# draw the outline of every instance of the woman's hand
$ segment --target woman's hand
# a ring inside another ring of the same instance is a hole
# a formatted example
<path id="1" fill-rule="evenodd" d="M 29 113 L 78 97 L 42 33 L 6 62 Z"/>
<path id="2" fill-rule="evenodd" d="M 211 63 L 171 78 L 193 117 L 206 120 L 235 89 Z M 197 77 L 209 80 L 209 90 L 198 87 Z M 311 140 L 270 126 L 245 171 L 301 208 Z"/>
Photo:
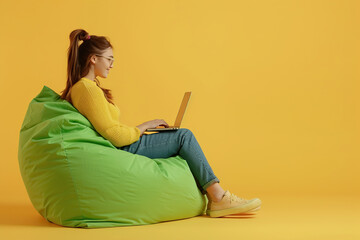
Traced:
<path id="1" fill-rule="evenodd" d="M 163 126 L 168 127 L 170 126 L 162 119 L 157 119 L 149 121 L 148 121 L 141 124 L 135 127 L 139 128 L 141 132 L 141 136 L 142 136 L 146 129 L 151 128 L 155 128 L 159 126 Z"/>

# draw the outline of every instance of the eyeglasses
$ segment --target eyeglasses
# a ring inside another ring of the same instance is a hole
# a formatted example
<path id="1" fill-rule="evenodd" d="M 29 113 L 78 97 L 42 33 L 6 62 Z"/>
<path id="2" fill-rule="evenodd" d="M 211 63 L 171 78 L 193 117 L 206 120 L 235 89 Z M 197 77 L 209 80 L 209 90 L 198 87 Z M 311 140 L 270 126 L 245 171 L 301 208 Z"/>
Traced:
<path id="1" fill-rule="evenodd" d="M 109 60 L 110 62 L 110 66 L 113 64 L 114 60 L 114 58 L 104 56 L 95 54 L 96 56 L 103 57 Z"/>

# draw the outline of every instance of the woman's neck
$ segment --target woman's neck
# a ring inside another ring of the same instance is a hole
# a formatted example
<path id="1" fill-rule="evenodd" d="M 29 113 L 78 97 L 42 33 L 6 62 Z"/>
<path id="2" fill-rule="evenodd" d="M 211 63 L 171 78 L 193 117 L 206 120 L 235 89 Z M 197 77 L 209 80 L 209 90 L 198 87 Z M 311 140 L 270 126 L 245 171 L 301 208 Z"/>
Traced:
<path id="1" fill-rule="evenodd" d="M 90 72 L 85 76 L 84 77 L 90 80 L 95 81 L 95 74 L 91 72 Z"/>

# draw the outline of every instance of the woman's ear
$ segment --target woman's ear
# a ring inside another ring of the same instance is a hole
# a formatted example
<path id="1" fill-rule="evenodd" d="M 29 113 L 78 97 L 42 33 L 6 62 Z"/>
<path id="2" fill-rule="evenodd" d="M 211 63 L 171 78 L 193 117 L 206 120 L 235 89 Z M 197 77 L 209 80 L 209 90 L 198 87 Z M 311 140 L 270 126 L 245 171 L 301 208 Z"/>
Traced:
<path id="1" fill-rule="evenodd" d="M 97 59 L 95 55 L 92 55 L 90 59 L 90 62 L 94 64 L 96 63 L 96 59 Z"/>

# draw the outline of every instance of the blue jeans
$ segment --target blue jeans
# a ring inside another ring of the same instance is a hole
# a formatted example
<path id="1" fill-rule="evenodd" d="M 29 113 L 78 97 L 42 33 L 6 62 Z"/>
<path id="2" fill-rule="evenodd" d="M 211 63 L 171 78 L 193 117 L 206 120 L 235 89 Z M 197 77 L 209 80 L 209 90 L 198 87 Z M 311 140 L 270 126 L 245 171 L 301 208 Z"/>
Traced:
<path id="1" fill-rule="evenodd" d="M 206 188 L 215 182 L 220 182 L 218 178 L 214 174 L 205 156 L 194 135 L 190 130 L 182 128 L 174 131 L 166 131 L 142 136 L 138 141 L 126 146 L 120 147 L 119 149 L 136 154 L 142 155 L 151 158 L 166 158 L 178 155 L 187 161 L 189 167 L 194 177 L 198 187 L 203 194 L 207 194 Z"/>

